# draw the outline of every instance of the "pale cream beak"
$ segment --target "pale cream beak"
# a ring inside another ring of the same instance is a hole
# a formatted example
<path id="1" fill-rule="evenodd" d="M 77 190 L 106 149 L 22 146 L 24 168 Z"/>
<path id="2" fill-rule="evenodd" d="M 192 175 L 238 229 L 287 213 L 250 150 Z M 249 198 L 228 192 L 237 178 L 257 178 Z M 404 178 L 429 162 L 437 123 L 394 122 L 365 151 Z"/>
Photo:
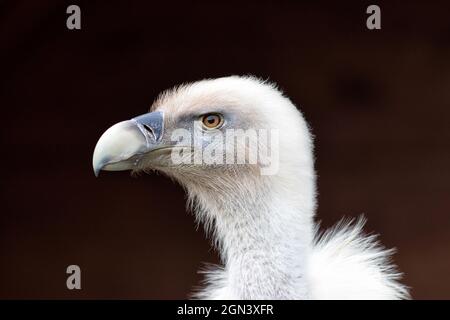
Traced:
<path id="1" fill-rule="evenodd" d="M 105 131 L 98 141 L 95 148 L 93 156 L 93 163 L 94 174 L 98 177 L 100 170 L 111 171 L 133 170 L 138 166 L 141 159 L 149 152 L 156 149 L 160 143 L 163 130 L 163 114 L 160 112 L 152 112 L 129 120 L 120 122 L 114 125 Z"/>

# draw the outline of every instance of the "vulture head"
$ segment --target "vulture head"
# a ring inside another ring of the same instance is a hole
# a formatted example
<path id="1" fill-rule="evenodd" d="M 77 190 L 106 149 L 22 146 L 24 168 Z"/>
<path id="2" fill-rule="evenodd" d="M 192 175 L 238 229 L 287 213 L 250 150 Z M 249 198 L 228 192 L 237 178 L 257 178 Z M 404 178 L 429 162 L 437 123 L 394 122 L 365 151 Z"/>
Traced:
<path id="1" fill-rule="evenodd" d="M 373 237 L 364 237 L 361 233 L 362 219 L 355 224 L 342 223 L 321 237 L 315 235 L 314 214 L 316 204 L 312 138 L 301 112 L 274 85 L 252 77 L 234 76 L 195 82 L 162 93 L 147 113 L 118 123 L 106 130 L 97 143 L 93 157 L 93 166 L 96 176 L 101 171 L 130 170 L 136 172 L 160 171 L 177 181 L 187 190 L 190 205 L 197 217 L 213 235 L 214 243 L 218 249 L 223 265 L 207 272 L 207 286 L 196 297 L 215 299 L 289 299 L 402 298 L 407 296 L 407 290 L 396 281 L 399 275 L 388 261 L 389 252 L 378 246 Z"/>
<path id="2" fill-rule="evenodd" d="M 113 125 L 100 138 L 95 149 L 93 159 L 94 171 L 96 175 L 101 171 L 131 170 L 135 172 L 157 170 L 175 179 L 185 187 L 195 204 L 201 204 L 202 213 L 214 215 L 219 207 L 239 206 L 243 210 L 254 207 L 264 197 L 286 192 L 295 187 L 308 199 L 310 210 L 313 205 L 314 180 L 311 136 L 300 112 L 275 86 L 252 77 L 240 77 L 234 76 L 187 84 L 162 93 L 152 106 L 149 113 Z"/>

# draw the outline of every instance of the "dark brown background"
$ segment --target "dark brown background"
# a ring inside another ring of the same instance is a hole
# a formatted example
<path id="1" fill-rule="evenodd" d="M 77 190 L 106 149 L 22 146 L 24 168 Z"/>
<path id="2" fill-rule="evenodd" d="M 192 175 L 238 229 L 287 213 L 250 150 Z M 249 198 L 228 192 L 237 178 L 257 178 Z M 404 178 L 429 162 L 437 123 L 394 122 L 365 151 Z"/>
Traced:
<path id="1" fill-rule="evenodd" d="M 183 4 L 142 1 L 15 1 L 0 1 L 0 103 L 1 107 L 0 236 L 0 298 L 183 298 L 200 279 L 196 272 L 203 262 L 218 262 L 202 231 L 195 231 L 192 216 L 185 213 L 184 196 L 180 187 L 161 177 L 153 175 L 131 178 L 127 172 L 103 174 L 96 180 L 91 169 L 92 151 L 99 136 L 111 124 L 145 112 L 158 92 L 181 82 L 237 74 L 252 74 L 275 81 L 304 112 L 316 136 L 319 197 L 318 219 L 329 227 L 343 215 L 354 216 L 365 213 L 369 220 L 366 230 L 380 232 L 382 243 L 399 250 L 395 258 L 415 298 L 450 298 L 450 208 L 449 197 L 450 129 L 450 9 L 448 1 L 401 1 L 377 2 L 382 8 L 382 31 L 368 31 L 365 26 L 367 2 L 350 2 L 335 4 L 324 2 L 291 2 L 215 3 L 211 1 Z M 82 267 L 82 291 L 68 291 L 65 286 L 65 269 L 72 263 Z M 82 11 L 82 31 L 66 30 L 66 7 L 72 3 L 80 4 Z"/>

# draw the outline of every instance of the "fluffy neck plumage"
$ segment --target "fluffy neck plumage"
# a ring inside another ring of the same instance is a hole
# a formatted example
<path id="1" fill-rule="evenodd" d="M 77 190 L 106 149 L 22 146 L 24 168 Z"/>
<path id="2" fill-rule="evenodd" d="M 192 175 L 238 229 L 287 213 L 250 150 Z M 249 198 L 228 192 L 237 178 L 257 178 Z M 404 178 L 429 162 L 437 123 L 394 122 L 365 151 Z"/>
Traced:
<path id="1" fill-rule="evenodd" d="M 287 172 L 282 172 L 275 176 L 260 176 L 252 174 L 223 173 L 208 181 L 191 180 L 187 187 L 191 198 L 195 200 L 197 216 L 201 219 L 212 234 L 215 243 L 219 250 L 224 266 L 223 273 L 214 272 L 210 278 L 211 285 L 202 296 L 207 298 L 264 299 L 308 299 L 308 284 L 306 278 L 306 267 L 313 236 L 313 215 L 315 206 L 314 195 L 314 175 L 302 174 L 301 170 L 294 175 Z"/>

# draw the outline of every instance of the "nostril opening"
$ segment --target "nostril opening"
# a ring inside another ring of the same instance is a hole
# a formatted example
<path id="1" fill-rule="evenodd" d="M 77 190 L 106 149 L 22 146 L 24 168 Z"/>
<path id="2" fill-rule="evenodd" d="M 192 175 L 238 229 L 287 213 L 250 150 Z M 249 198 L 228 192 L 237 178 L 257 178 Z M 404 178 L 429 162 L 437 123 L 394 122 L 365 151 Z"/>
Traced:
<path id="1" fill-rule="evenodd" d="M 146 130 L 153 135 L 154 135 L 154 133 L 152 129 L 153 128 L 151 128 L 147 125 L 143 124 L 145 125 L 143 125 Z"/>
<path id="2" fill-rule="evenodd" d="M 151 136 L 155 139 L 156 139 L 156 137 L 153 129 L 149 126 L 145 124 L 143 124 L 143 126 L 147 132 L 149 132 Z"/>

